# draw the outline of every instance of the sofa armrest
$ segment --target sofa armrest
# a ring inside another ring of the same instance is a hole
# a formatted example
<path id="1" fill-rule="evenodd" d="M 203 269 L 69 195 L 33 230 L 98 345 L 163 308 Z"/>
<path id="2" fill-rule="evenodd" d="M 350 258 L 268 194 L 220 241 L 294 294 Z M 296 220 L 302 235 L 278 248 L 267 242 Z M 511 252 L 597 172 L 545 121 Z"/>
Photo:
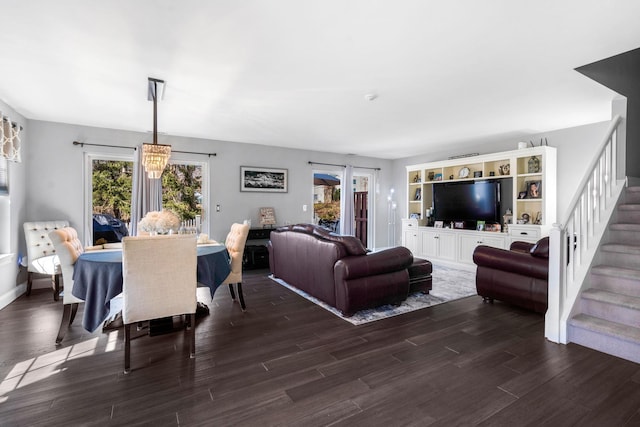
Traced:
<path id="1" fill-rule="evenodd" d="M 525 253 L 529 254 L 532 248 L 533 248 L 534 244 L 532 243 L 521 241 L 515 241 L 511 243 L 510 248 L 511 251 L 516 251 Z"/>
<path id="2" fill-rule="evenodd" d="M 501 249 L 483 245 L 476 247 L 473 256 L 474 263 L 479 267 L 485 267 L 517 274 L 525 276 L 538 278 L 544 280 L 548 280 L 548 259 L 531 256 L 529 253 L 525 253 Z"/>
<path id="3" fill-rule="evenodd" d="M 334 267 L 335 277 L 345 280 L 388 273 L 408 268 L 413 263 L 413 255 L 406 247 L 395 247 L 388 249 L 357 256 L 347 256 L 337 261 Z"/>

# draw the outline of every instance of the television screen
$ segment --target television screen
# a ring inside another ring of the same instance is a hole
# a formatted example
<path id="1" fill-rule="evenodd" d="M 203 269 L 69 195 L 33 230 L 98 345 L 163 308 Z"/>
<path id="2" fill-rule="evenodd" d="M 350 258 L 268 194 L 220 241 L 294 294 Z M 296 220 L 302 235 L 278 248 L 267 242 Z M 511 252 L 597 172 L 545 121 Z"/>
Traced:
<path id="1" fill-rule="evenodd" d="M 465 228 L 475 228 L 476 221 L 481 220 L 487 222 L 499 222 L 500 210 L 500 180 L 484 180 L 480 181 L 458 182 L 433 185 L 433 200 L 435 220 L 441 220 L 446 222 L 455 221 L 465 221 Z"/>

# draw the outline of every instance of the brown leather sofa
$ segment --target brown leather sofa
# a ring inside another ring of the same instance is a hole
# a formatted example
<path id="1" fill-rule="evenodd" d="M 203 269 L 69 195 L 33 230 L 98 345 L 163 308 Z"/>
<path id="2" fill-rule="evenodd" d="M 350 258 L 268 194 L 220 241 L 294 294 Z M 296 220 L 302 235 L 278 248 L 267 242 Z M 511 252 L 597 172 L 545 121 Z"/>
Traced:
<path id="1" fill-rule="evenodd" d="M 413 257 L 410 251 L 403 247 L 396 247 L 376 252 L 369 253 L 359 240 L 352 236 L 337 235 L 313 224 L 299 224 L 277 228 L 272 232 L 268 243 L 270 270 L 274 276 L 338 309 L 346 316 L 351 316 L 357 311 L 386 304 L 398 304 L 407 298 L 409 291 L 409 277 L 408 268 L 412 265 Z"/>
<path id="2" fill-rule="evenodd" d="M 509 303 L 541 313 L 545 312 L 547 308 L 549 247 L 548 236 L 539 240 L 535 245 L 527 242 L 513 242 L 509 250 L 502 249 L 481 245 L 476 248 L 473 255 L 473 260 L 477 266 L 476 279 L 477 294 L 482 296 L 485 302 L 491 302 L 495 299 Z"/>

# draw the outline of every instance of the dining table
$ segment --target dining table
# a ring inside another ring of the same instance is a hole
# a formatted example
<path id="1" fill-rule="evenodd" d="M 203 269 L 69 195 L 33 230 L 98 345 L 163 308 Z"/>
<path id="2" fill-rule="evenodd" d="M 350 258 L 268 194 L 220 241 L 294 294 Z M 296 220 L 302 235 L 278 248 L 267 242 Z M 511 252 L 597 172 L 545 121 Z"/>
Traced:
<path id="1" fill-rule="evenodd" d="M 74 283 L 72 293 L 76 297 L 82 299 L 85 305 L 82 323 L 84 328 L 90 332 L 95 331 L 112 313 L 112 301 L 123 292 L 122 259 L 122 250 L 101 250 L 99 251 L 88 251 L 81 254 L 75 262 L 73 276 Z M 216 290 L 223 282 L 231 271 L 231 258 L 225 246 L 221 244 L 197 245 L 197 285 L 209 287 L 212 299 Z"/>

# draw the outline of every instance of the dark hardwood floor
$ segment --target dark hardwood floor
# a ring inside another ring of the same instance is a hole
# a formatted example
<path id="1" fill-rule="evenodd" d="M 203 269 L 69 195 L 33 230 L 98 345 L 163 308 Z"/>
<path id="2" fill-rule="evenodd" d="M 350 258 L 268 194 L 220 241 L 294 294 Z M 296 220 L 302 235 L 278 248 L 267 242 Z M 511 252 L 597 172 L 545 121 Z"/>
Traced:
<path id="1" fill-rule="evenodd" d="M 472 297 L 361 326 L 351 325 L 266 278 L 266 271 L 245 273 L 244 287 L 248 309 L 245 314 L 231 300 L 227 288 L 220 288 L 210 303 L 204 290 L 198 294 L 210 306 L 211 314 L 198 320 L 196 328 L 196 359 L 190 360 L 183 351 L 183 332 L 135 339 L 132 343 L 132 374 L 123 375 L 123 330 L 88 333 L 81 328 L 82 306 L 61 347 L 54 346 L 63 304 L 52 301 L 50 291 L 36 289 L 30 297 L 23 296 L 0 312 L 0 426 L 90 426 L 94 425 L 217 426 L 242 425 L 331 426 L 635 426 L 640 425 L 640 365 L 574 345 L 556 345 L 543 339 L 543 317 L 499 303 L 484 305 L 479 297 Z"/>

